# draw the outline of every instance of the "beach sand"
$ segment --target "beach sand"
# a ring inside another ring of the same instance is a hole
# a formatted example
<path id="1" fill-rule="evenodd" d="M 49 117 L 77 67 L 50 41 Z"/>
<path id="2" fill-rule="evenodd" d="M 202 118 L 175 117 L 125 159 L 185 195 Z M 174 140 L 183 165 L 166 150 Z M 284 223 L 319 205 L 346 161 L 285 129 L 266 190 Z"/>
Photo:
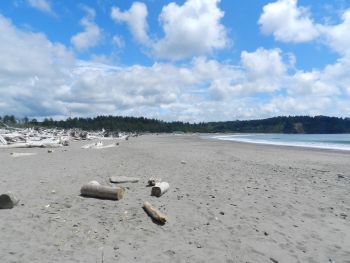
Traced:
<path id="1" fill-rule="evenodd" d="M 121 142 L 117 147 L 98 150 L 80 148 L 85 142 L 76 142 L 48 153 L 46 149 L 1 149 L 0 154 L 0 194 L 11 190 L 20 200 L 19 205 L 12 209 L 0 211 L 0 262 L 222 262 L 337 262 L 350 262 L 350 153 L 320 150 L 247 144 L 203 139 L 196 135 L 146 135 Z M 127 187 L 123 200 L 113 201 L 80 197 L 80 187 L 93 179 L 108 186 L 108 177 L 118 175 L 140 177 L 140 183 L 122 184 Z M 170 190 L 160 198 L 150 196 L 151 189 L 145 185 L 150 177 L 159 177 L 170 183 Z M 142 208 L 143 201 L 148 201 L 169 217 L 168 222 L 163 226 L 154 224 Z M 14 158 L 10 152 L 33 152 L 37 155 Z"/>

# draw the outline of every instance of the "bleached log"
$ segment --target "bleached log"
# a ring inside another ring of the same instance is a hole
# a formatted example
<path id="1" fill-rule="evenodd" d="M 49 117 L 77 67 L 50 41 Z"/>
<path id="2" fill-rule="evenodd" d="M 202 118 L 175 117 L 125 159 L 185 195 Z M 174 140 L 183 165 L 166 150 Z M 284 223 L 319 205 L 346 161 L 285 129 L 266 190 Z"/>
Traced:
<path id="1" fill-rule="evenodd" d="M 7 142 L 0 134 L 0 144 L 2 144 L 6 145 L 7 143 Z"/>
<path id="2" fill-rule="evenodd" d="M 154 196 L 159 197 L 163 195 L 163 194 L 167 192 L 170 186 L 169 183 L 165 182 L 160 182 L 162 183 L 156 183 L 156 185 L 152 187 L 151 195 Z"/>
<path id="3" fill-rule="evenodd" d="M 135 183 L 139 181 L 139 178 L 134 177 L 120 176 L 113 176 L 109 178 L 110 182 L 113 183 L 129 183 L 127 182 Z"/>
<path id="4" fill-rule="evenodd" d="M 0 195 L 0 209 L 10 209 L 14 207 L 14 206 L 18 204 L 19 200 L 12 194 L 14 193 L 8 192 L 7 193 Z"/>
<path id="5" fill-rule="evenodd" d="M 99 146 L 94 148 L 98 149 L 103 149 L 116 147 L 116 145 L 114 142 L 113 144 Z"/>
<path id="6" fill-rule="evenodd" d="M 165 224 L 167 220 L 167 216 L 162 213 L 155 208 L 148 202 L 144 202 L 143 207 L 144 209 L 151 218 L 157 222 L 163 225 L 164 224 Z"/>
<path id="7" fill-rule="evenodd" d="M 103 144 L 100 140 L 99 142 L 91 143 L 92 144 L 87 144 L 81 147 L 83 149 L 85 149 L 98 148 L 103 146 Z"/>
<path id="8" fill-rule="evenodd" d="M 123 188 L 118 188 L 107 186 L 103 186 L 99 184 L 99 183 L 95 181 L 94 183 L 91 182 L 81 187 L 81 194 L 84 196 L 99 198 L 103 199 L 118 200 L 122 199 L 125 191 Z"/>
<path id="9" fill-rule="evenodd" d="M 53 142 L 54 143 L 44 142 L 46 143 L 38 142 L 28 142 L 26 143 L 17 143 L 5 145 L 0 145 L 0 148 L 57 148 L 62 146 L 63 145 Z"/>
<path id="10" fill-rule="evenodd" d="M 12 155 L 10 156 L 17 158 L 17 157 L 30 156 L 38 154 L 36 153 L 20 153 L 14 152 L 9 154 Z"/>
<path id="11" fill-rule="evenodd" d="M 156 184 L 161 182 L 161 178 L 159 178 L 151 177 L 148 181 L 148 186 L 155 186 Z"/>

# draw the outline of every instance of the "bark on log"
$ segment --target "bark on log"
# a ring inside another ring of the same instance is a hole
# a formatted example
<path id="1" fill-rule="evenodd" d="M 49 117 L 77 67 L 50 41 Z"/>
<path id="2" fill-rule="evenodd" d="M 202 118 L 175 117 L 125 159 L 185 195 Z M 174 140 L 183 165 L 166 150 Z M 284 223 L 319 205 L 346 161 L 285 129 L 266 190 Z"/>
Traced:
<path id="1" fill-rule="evenodd" d="M 151 218 L 160 224 L 165 224 L 167 220 L 167 216 L 162 213 L 155 208 L 148 202 L 144 202 L 143 207 L 144 209 Z"/>
<path id="2" fill-rule="evenodd" d="M 159 197 L 163 195 L 163 194 L 167 192 L 170 186 L 169 183 L 165 182 L 160 182 L 162 183 L 156 183 L 156 185 L 152 187 L 151 195 L 154 196 Z"/>
<path id="3" fill-rule="evenodd" d="M 19 200 L 12 194 L 14 193 L 8 192 L 7 193 L 0 195 L 0 209 L 10 209 L 14 207 L 14 206 L 18 204 Z"/>
<path id="4" fill-rule="evenodd" d="M 118 188 L 106 186 L 102 186 L 99 184 L 93 181 L 94 183 L 91 182 L 81 187 L 81 194 L 84 196 L 99 198 L 103 199 L 118 200 L 122 199 L 125 191 L 123 188 Z"/>
<path id="5" fill-rule="evenodd" d="M 126 183 L 130 182 L 133 183 L 137 183 L 139 180 L 139 178 L 134 177 L 118 176 L 114 176 L 109 178 L 111 183 Z"/>

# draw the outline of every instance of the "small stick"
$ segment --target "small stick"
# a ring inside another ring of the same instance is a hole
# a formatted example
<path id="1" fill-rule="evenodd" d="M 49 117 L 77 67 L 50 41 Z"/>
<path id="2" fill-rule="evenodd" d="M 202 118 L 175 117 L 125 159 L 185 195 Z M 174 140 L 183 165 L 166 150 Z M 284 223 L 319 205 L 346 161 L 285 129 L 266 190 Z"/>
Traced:
<path id="1" fill-rule="evenodd" d="M 162 225 L 164 225 L 165 224 L 167 220 L 167 216 L 162 213 L 155 208 L 148 202 L 146 202 L 148 201 L 144 202 L 143 207 L 144 209 L 151 218 Z"/>

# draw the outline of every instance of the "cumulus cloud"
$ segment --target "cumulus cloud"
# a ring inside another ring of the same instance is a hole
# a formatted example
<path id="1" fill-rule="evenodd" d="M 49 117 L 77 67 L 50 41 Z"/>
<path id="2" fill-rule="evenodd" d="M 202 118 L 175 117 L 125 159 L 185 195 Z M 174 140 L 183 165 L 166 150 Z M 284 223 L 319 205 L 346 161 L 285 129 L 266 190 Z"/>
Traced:
<path id="1" fill-rule="evenodd" d="M 284 42 L 294 42 L 298 43 L 303 42 L 307 42 L 313 40 L 319 36 L 319 32 L 316 26 L 313 21 L 310 17 L 308 10 L 304 7 L 297 7 L 297 0 L 280 0 L 268 4 L 263 7 L 263 12 L 259 19 L 259 24 L 263 33 L 267 35 L 272 34 L 276 40 Z"/>
<path id="2" fill-rule="evenodd" d="M 215 50 L 224 48 L 228 46 L 230 41 L 228 40 L 226 28 L 221 24 L 221 20 L 225 13 L 219 7 L 220 0 L 187 0 L 183 5 L 179 5 L 174 2 L 169 3 L 168 5 L 164 6 L 159 16 L 160 24 L 164 32 L 164 37 L 158 39 L 150 39 L 147 32 L 148 28 L 147 18 L 148 12 L 147 7 L 144 3 L 134 2 L 128 11 L 122 11 L 117 7 L 113 7 L 111 11 L 111 17 L 116 22 L 125 22 L 128 26 L 134 38 L 139 42 L 150 48 L 151 54 L 158 58 L 174 60 L 179 60 L 203 55 L 210 54 Z"/>
<path id="3" fill-rule="evenodd" d="M 320 31 L 324 34 L 325 42 L 328 45 L 335 51 L 343 55 L 349 56 L 350 54 L 350 9 L 345 11 L 342 15 L 342 23 L 340 23 L 336 25 L 330 25 L 322 26 Z"/>
<path id="4" fill-rule="evenodd" d="M 95 47 L 100 41 L 102 37 L 102 33 L 100 28 L 98 27 L 94 21 L 95 15 L 95 10 L 86 6 L 82 6 L 87 15 L 80 20 L 80 24 L 84 27 L 84 31 L 78 33 L 71 38 L 71 42 L 76 49 L 80 51 L 83 51 L 92 47 Z"/>
<path id="5" fill-rule="evenodd" d="M 43 12 L 52 13 L 52 9 L 50 3 L 46 0 L 27 0 L 27 2 L 30 6 Z"/>
<path id="6" fill-rule="evenodd" d="M 147 34 L 148 25 L 146 20 L 148 13 L 147 7 L 144 3 L 138 2 L 134 2 L 129 10 L 123 12 L 117 7 L 112 7 L 111 16 L 114 21 L 119 23 L 123 22 L 127 24 L 135 40 L 143 44 L 149 44 L 150 42 L 149 38 Z"/>
<path id="7" fill-rule="evenodd" d="M 175 60 L 211 53 L 216 49 L 220 49 L 226 47 L 228 43 L 227 33 L 225 27 L 219 22 L 224 15 L 218 6 L 220 0 L 188 0 L 181 6 L 173 2 L 163 7 L 159 19 L 165 35 L 164 38 L 159 40 L 155 45 L 154 53 L 157 57 Z"/>
<path id="8" fill-rule="evenodd" d="M 167 120 L 206 121 L 259 118 L 285 114 L 344 114 L 350 110 L 347 102 L 350 97 L 350 59 L 346 56 L 318 71 L 305 71 L 296 69 L 292 73 L 288 68 L 290 54 L 283 54 L 281 50 L 259 48 L 254 51 L 242 51 L 239 64 L 225 63 L 203 57 L 198 57 L 180 65 L 168 62 L 154 64 L 150 66 L 135 65 L 131 66 L 115 66 L 102 63 L 104 59 L 95 59 L 95 61 L 79 61 L 63 45 L 51 42 L 45 35 L 26 31 L 16 27 L 5 17 L 0 16 L 0 94 L 0 112 L 19 116 L 40 117 L 67 117 L 71 111 L 73 116 L 95 116 L 99 114 L 114 114 L 154 117 Z"/>
<path id="9" fill-rule="evenodd" d="M 11 113 L 21 115 L 27 114 L 30 115 L 35 113 L 56 115 L 55 113 L 59 108 L 53 108 L 55 104 L 52 100 L 55 90 L 63 83 L 63 79 L 67 77 L 67 70 L 69 73 L 73 60 L 73 56 L 63 45 L 50 42 L 43 34 L 27 32 L 18 29 L 7 19 L 0 15 L 0 53 L 0 93 L 2 94 L 0 98 L 0 111 L 6 113 Z"/>
<path id="10" fill-rule="evenodd" d="M 262 33 L 269 35 L 273 35 L 277 41 L 298 43 L 305 42 L 309 42 L 314 40 L 318 40 L 328 46 L 336 52 L 342 55 L 350 56 L 350 9 L 344 11 L 341 17 L 342 21 L 338 24 L 322 24 L 314 22 L 311 18 L 311 15 L 306 7 L 298 6 L 297 0 L 280 0 L 268 4 L 263 7 L 263 12 L 259 19 L 259 23 Z"/>

